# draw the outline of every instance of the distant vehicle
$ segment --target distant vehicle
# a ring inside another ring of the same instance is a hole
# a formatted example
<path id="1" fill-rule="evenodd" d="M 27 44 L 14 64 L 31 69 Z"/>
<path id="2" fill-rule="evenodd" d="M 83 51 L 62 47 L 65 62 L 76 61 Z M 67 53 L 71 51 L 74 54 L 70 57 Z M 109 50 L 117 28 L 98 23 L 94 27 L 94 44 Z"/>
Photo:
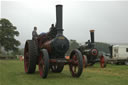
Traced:
<path id="1" fill-rule="evenodd" d="M 98 49 L 95 48 L 95 43 L 94 34 L 94 30 L 90 30 L 90 36 L 91 40 L 87 40 L 89 41 L 85 42 L 85 45 L 82 45 L 77 49 L 80 50 L 81 54 L 82 52 L 83 57 L 83 61 L 84 67 L 91 66 L 93 66 L 96 62 L 100 62 L 100 66 L 101 68 L 105 68 L 107 64 L 107 62 L 106 58 L 103 54 L 103 51 L 101 54 Z"/>
<path id="2" fill-rule="evenodd" d="M 116 64 L 124 64 L 128 65 L 128 45 L 113 45 L 111 46 L 110 47 L 110 59 L 108 59 L 108 62 Z"/>

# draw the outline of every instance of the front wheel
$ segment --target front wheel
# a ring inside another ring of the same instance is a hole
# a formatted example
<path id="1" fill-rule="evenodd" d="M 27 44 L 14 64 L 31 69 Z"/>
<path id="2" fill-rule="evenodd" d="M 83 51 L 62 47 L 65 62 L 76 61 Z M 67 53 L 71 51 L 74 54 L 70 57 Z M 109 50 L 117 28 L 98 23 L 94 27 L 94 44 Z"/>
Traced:
<path id="1" fill-rule="evenodd" d="M 81 52 L 78 50 L 76 49 L 72 51 L 70 55 L 71 63 L 69 65 L 70 71 L 73 77 L 80 77 L 81 73 L 82 75 L 83 67 L 83 58 Z"/>
<path id="2" fill-rule="evenodd" d="M 86 55 L 83 55 L 83 64 L 85 68 L 88 66 L 87 57 Z"/>
<path id="3" fill-rule="evenodd" d="M 46 49 L 42 49 L 39 57 L 39 62 L 38 63 L 40 75 L 42 78 L 46 78 L 48 74 L 49 68 L 49 57 L 48 53 Z"/>
<path id="4" fill-rule="evenodd" d="M 100 64 L 101 68 L 105 68 L 107 64 L 107 61 L 105 56 L 101 56 L 100 59 Z"/>

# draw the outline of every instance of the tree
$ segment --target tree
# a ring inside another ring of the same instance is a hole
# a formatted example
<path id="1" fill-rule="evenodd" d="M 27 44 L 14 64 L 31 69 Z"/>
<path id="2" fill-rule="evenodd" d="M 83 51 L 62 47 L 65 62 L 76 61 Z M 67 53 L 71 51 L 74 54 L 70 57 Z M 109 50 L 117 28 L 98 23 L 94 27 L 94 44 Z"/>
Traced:
<path id="1" fill-rule="evenodd" d="M 95 44 L 95 48 L 97 48 L 100 52 L 109 53 L 110 53 L 109 48 L 110 44 L 102 42 L 96 42 Z"/>
<path id="2" fill-rule="evenodd" d="M 15 30 L 18 29 L 14 26 L 13 25 L 8 19 L 3 18 L 1 19 L 0 20 L 0 47 L 1 45 L 0 49 L 2 47 L 4 47 L 5 51 L 8 51 L 6 52 L 11 51 L 18 51 L 18 47 L 20 44 L 20 42 L 14 38 L 19 36 L 19 32 Z"/>
<path id="3" fill-rule="evenodd" d="M 11 52 L 11 55 L 15 56 L 16 55 L 24 55 L 24 48 L 20 48 L 18 49 L 20 50 Z"/>

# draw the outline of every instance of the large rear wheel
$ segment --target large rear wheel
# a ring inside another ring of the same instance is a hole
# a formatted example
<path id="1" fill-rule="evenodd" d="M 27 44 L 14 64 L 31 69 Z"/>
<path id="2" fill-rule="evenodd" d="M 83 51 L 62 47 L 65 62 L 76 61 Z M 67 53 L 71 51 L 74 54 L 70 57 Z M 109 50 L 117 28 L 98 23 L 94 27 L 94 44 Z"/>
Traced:
<path id="1" fill-rule="evenodd" d="M 48 53 L 46 49 L 42 49 L 40 54 L 38 63 L 40 76 L 43 78 L 46 78 L 48 74 L 49 68 L 49 57 Z"/>
<path id="2" fill-rule="evenodd" d="M 34 73 L 35 71 L 37 60 L 37 54 L 38 50 L 37 52 L 37 47 L 35 43 L 35 41 L 31 40 L 27 40 L 25 45 L 24 52 L 24 68 L 26 73 Z"/>
<path id="3" fill-rule="evenodd" d="M 81 52 L 78 50 L 76 49 L 72 51 L 70 55 L 71 63 L 69 65 L 70 71 L 73 77 L 80 77 L 81 73 L 82 75 L 83 67 L 83 58 Z"/>

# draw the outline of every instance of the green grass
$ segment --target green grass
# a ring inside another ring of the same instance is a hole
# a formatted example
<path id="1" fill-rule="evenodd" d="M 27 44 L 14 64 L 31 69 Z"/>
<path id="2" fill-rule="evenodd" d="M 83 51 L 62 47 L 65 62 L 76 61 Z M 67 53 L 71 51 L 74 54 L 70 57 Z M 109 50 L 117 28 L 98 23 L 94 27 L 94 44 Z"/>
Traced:
<path id="1" fill-rule="evenodd" d="M 38 65 L 35 74 L 28 74 L 24 73 L 24 65 L 22 61 L 14 60 L 0 60 L 0 85 L 128 85 L 128 66 L 122 65 L 112 65 L 108 64 L 107 66 L 108 67 L 103 69 L 99 67 L 99 64 L 95 64 L 93 67 L 89 67 L 83 70 L 83 72 L 80 78 L 73 78 L 70 73 L 68 66 L 69 65 L 65 66 L 65 67 L 62 73 L 55 73 L 49 72 L 48 77 L 46 79 L 42 79 L 39 75 L 38 69 Z"/>

